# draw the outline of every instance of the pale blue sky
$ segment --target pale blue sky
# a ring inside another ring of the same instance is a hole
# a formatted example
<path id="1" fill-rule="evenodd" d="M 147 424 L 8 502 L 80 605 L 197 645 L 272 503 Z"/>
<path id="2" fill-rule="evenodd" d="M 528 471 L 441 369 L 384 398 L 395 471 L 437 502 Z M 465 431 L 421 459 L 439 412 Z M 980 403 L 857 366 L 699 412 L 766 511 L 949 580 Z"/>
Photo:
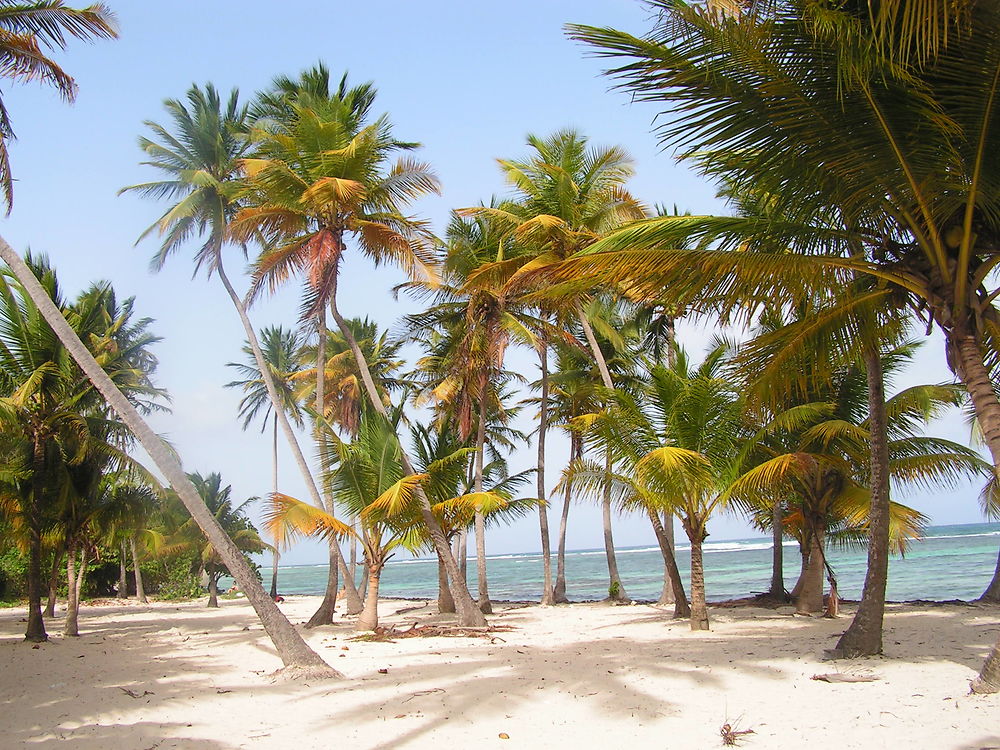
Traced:
<path id="1" fill-rule="evenodd" d="M 678 206 L 697 214 L 721 210 L 713 189 L 660 150 L 650 130 L 656 110 L 632 103 L 599 75 L 603 64 L 564 36 L 562 24 L 576 22 L 642 31 L 649 27 L 646 8 L 634 0 L 538 1 L 510 0 L 504 3 L 411 2 L 351 3 L 308 1 L 277 3 L 260 0 L 149 0 L 112 3 L 121 25 L 121 40 L 74 46 L 58 58 L 80 84 L 78 103 L 69 107 L 50 91 L 35 87 L 6 87 L 3 93 L 19 138 L 11 148 L 16 183 L 14 212 L 0 223 L 0 232 L 16 248 L 48 253 L 71 294 L 97 278 L 110 279 L 121 295 L 137 295 L 139 312 L 157 319 L 153 329 L 161 336 L 159 383 L 173 394 L 173 414 L 154 418 L 154 426 L 176 444 L 188 470 L 220 471 L 240 498 L 270 491 L 269 439 L 254 432 L 242 433 L 235 415 L 239 394 L 221 387 L 235 376 L 225 363 L 239 359 L 244 333 L 220 285 L 191 277 L 191 253 L 179 253 L 159 275 L 146 271 L 156 243 L 132 244 L 165 207 L 115 193 L 123 186 L 155 178 L 135 143 L 145 119 L 165 122 L 162 99 L 183 96 L 190 84 L 211 81 L 224 91 L 236 86 L 247 98 L 279 74 L 293 75 L 322 59 L 336 73 L 349 69 L 353 82 L 374 81 L 379 91 L 376 110 L 390 112 L 398 137 L 425 144 L 418 156 L 432 164 L 443 182 L 443 196 L 424 199 L 415 209 L 442 232 L 451 208 L 475 204 L 505 190 L 494 158 L 525 155 L 524 136 L 575 126 L 597 144 L 623 144 L 636 159 L 637 175 L 629 187 L 644 201 Z M 344 268 L 341 309 L 351 316 L 368 316 L 390 327 L 413 305 L 392 300 L 389 290 L 401 276 L 352 258 Z M 940 524 L 980 521 L 973 488 L 964 491 L 906 498 Z M 537 520 L 532 517 L 511 528 L 490 531 L 489 552 L 537 550 Z M 296 323 L 298 289 L 291 288 L 251 311 L 256 326 Z M 570 548 L 601 546 L 599 511 L 582 505 L 570 517 Z M 940 339 L 933 339 L 907 382 L 947 380 Z M 654 543 L 646 521 L 634 518 L 618 522 L 615 541 L 622 546 Z M 715 538 L 748 536 L 746 526 L 733 517 L 710 523 Z M 711 333 L 708 326 L 683 325 L 681 339 L 696 351 Z M 303 545 L 284 556 L 287 563 L 319 561 L 323 556 L 314 545 Z M 283 491 L 302 495 L 302 484 L 287 460 L 281 471 Z M 550 445 L 550 487 L 567 451 L 562 439 Z M 954 417 L 937 432 L 964 441 L 967 429 Z M 533 357 L 515 353 L 514 367 L 534 379 Z M 235 252 L 229 256 L 230 273 L 245 289 L 241 260 Z M 530 448 L 513 460 L 514 469 L 529 467 L 534 451 Z"/>

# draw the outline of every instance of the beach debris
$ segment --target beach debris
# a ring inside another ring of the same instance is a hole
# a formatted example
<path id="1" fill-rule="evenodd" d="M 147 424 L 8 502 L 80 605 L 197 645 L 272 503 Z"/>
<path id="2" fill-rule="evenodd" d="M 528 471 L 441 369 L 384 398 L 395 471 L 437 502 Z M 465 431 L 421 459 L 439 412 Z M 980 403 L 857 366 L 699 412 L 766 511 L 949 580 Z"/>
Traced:
<path id="1" fill-rule="evenodd" d="M 393 642 L 397 639 L 420 637 L 469 637 L 488 638 L 492 642 L 504 640 L 492 634 L 498 632 L 508 632 L 514 630 L 514 626 L 504 625 L 492 625 L 482 628 L 435 625 L 420 625 L 413 623 L 408 629 L 398 629 L 394 626 L 378 626 L 373 631 L 361 634 L 350 639 L 354 641 L 379 642 Z"/>
<path id="2" fill-rule="evenodd" d="M 434 693 L 445 692 L 443 688 L 434 688 L 415 692 L 408 697 L 402 700 L 401 702 L 408 702 L 414 698 Z"/>
<path id="3" fill-rule="evenodd" d="M 505 740 L 510 738 L 508 734 L 504 732 L 500 732 L 498 735 L 499 740 L 500 739 L 504 739 Z"/>
<path id="4" fill-rule="evenodd" d="M 151 695 L 155 694 L 152 691 L 144 690 L 141 694 L 126 688 L 119 686 L 117 687 L 129 696 L 135 699 L 139 699 L 147 695 Z"/>
<path id="5" fill-rule="evenodd" d="M 829 683 L 852 683 L 871 682 L 878 681 L 880 678 L 874 675 L 831 673 L 825 673 L 821 674 L 814 674 L 811 678 L 812 680 L 821 681 Z"/>
<path id="6" fill-rule="evenodd" d="M 379 674 L 388 674 L 388 669 L 386 668 L 381 668 L 377 670 Z"/>
<path id="7" fill-rule="evenodd" d="M 722 744 L 726 746 L 736 746 L 742 737 L 750 734 L 754 734 L 754 730 L 750 729 L 744 730 L 739 730 L 735 729 L 728 723 L 724 723 L 720 729 L 720 734 L 722 738 Z"/>

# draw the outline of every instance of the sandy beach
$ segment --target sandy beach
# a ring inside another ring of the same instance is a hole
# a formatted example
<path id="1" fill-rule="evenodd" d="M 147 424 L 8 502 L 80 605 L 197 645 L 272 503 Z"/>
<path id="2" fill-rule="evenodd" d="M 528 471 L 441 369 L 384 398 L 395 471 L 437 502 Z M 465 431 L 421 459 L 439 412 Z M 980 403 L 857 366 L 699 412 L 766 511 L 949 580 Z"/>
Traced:
<path id="1" fill-rule="evenodd" d="M 0 612 L 0 746 L 105 749 L 361 748 L 436 747 L 609 748 L 628 743 L 651 748 L 721 748 L 720 727 L 728 722 L 738 732 L 741 746 L 765 748 L 872 748 L 886 745 L 964 750 L 1000 747 L 1000 695 L 970 696 L 967 689 L 1000 629 L 999 609 L 956 605 L 891 605 L 886 625 L 886 657 L 824 663 L 821 656 L 850 621 L 803 618 L 764 608 L 712 609 L 713 631 L 695 634 L 654 607 L 578 604 L 555 608 L 501 604 L 491 622 L 500 628 L 484 637 L 422 637 L 375 643 L 357 640 L 349 622 L 306 632 L 310 644 L 347 677 L 344 681 L 276 682 L 268 678 L 281 665 L 248 604 L 234 599 L 211 611 L 202 602 L 83 606 L 79 639 L 57 636 L 35 648 L 21 639 L 23 608 Z M 449 623 L 427 602 L 383 601 L 384 623 L 400 627 Z M 305 621 L 317 602 L 314 597 L 291 597 L 282 606 L 294 623 Z M 873 682 L 828 683 L 811 678 L 826 673 L 874 676 Z M 49 622 L 50 632 L 58 633 L 59 619 Z"/>

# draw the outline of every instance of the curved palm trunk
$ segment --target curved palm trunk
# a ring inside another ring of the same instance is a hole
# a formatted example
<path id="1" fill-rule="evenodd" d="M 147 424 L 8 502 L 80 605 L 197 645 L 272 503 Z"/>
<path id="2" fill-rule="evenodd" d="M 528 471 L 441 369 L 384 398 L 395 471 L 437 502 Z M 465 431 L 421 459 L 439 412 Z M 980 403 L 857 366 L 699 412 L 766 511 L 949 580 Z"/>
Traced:
<path id="1" fill-rule="evenodd" d="M 134 572 L 136 591 L 136 595 L 139 602 L 144 603 L 148 603 L 144 588 L 142 576 L 140 568 L 134 536 L 131 536 L 129 541 Z"/>
<path id="2" fill-rule="evenodd" d="M 692 631 L 709 630 L 710 626 L 706 599 L 703 556 L 703 542 L 705 535 L 703 531 L 685 528 L 689 537 L 691 549 L 691 604 L 690 627 Z"/>
<path id="3" fill-rule="evenodd" d="M 548 392 L 549 388 L 548 357 L 548 350 L 546 342 L 542 341 L 538 348 L 541 373 L 541 392 L 540 399 L 537 456 L 537 474 L 536 474 L 539 522 L 543 570 L 543 585 L 540 604 L 544 606 L 552 605 L 554 601 L 551 556 L 551 545 L 547 509 L 545 483 L 545 456 L 548 415 Z"/>
<path id="4" fill-rule="evenodd" d="M 127 571 L 127 564 L 126 559 L 127 555 L 126 548 L 126 542 L 122 540 L 119 546 L 120 563 L 119 576 L 119 583 L 117 595 L 118 599 L 128 599 Z"/>
<path id="5" fill-rule="evenodd" d="M 808 548 L 804 546 L 803 540 L 799 538 L 800 566 L 800 570 L 794 586 L 792 590 L 788 595 L 793 602 L 797 600 L 801 591 L 805 577 L 806 570 L 808 566 L 809 555 Z"/>
<path id="6" fill-rule="evenodd" d="M 869 516 L 870 531 L 867 570 L 861 601 L 851 625 L 838 641 L 836 649 L 849 658 L 882 654 L 882 636 L 889 557 L 889 522 L 890 502 L 888 438 L 883 375 L 881 358 L 877 349 L 866 349 L 864 357 L 867 373 L 871 459 L 870 480 L 871 506 Z M 836 607 L 836 592 L 831 590 L 831 609 Z"/>
<path id="7" fill-rule="evenodd" d="M 783 568 L 783 528 L 784 508 L 780 501 L 775 503 L 772 513 L 772 573 L 769 596 L 776 601 L 786 601 L 787 596 L 784 585 Z"/>
<path id="8" fill-rule="evenodd" d="M 1000 553 L 998 553 L 997 563 L 992 580 L 983 594 L 979 597 L 978 601 L 986 603 L 1000 603 Z"/>
<path id="9" fill-rule="evenodd" d="M 563 505 L 561 513 L 557 551 L 557 567 L 556 580 L 553 592 L 554 603 L 561 604 L 569 601 L 566 595 L 566 538 L 571 498 L 571 493 L 569 483 L 565 483 Z M 578 459 L 581 451 L 578 437 L 573 433 L 571 438 L 570 461 Z"/>
<path id="10" fill-rule="evenodd" d="M 664 568 L 664 578 L 660 596 L 656 604 L 660 606 L 669 606 L 675 604 L 676 600 L 675 587 L 671 579 L 671 573 L 665 557 Z M 676 568 L 674 529 L 672 515 L 664 511 L 662 521 L 658 518 L 659 524 L 664 536 L 664 541 L 670 551 L 670 555 L 675 561 L 674 567 Z M 661 543 L 658 536 L 657 541 Z"/>
<path id="11" fill-rule="evenodd" d="M 813 529 L 809 532 L 809 552 L 801 578 L 801 586 L 796 601 L 796 612 L 800 614 L 814 614 L 823 611 L 823 590 L 824 570 L 822 544 L 823 546 L 822 533 L 821 529 Z"/>
<path id="12" fill-rule="evenodd" d="M 492 614 L 492 608 L 488 588 L 488 583 L 485 538 L 485 517 L 481 510 L 477 510 L 475 514 L 475 530 L 477 558 L 478 605 L 483 614 Z M 483 471 L 485 444 L 486 403 L 486 385 L 484 381 L 481 395 L 476 444 L 474 491 L 480 494 L 483 490 Z"/>
<path id="13" fill-rule="evenodd" d="M 418 487 L 415 493 L 422 522 L 427 530 L 437 555 L 444 565 L 451 584 L 451 589 L 455 602 L 460 624 L 467 627 L 482 627 L 486 625 L 485 617 L 472 598 L 465 581 L 461 575 L 456 560 L 452 555 L 443 529 L 434 517 L 429 500 L 423 491 Z M 369 400 L 375 410 L 384 417 L 388 416 L 363 354 L 355 338 L 337 308 L 336 299 L 336 282 L 333 282 L 330 298 L 331 312 L 342 334 L 348 343 L 358 367 Z M 401 462 L 406 475 L 415 474 L 412 464 L 406 451 L 401 451 Z"/>
<path id="14" fill-rule="evenodd" d="M 33 444 L 32 479 L 32 497 L 27 509 L 29 541 L 27 576 L 28 613 L 25 640 L 36 642 L 42 642 L 48 640 L 42 616 L 41 603 L 42 582 L 41 577 L 41 503 L 45 488 L 44 476 L 45 454 L 44 441 L 36 434 Z M 0 252 L 4 247 L 13 254 L 9 247 L 0 238 Z M 24 266 L 26 273 L 34 279 L 30 271 Z M 48 300 L 47 294 L 42 289 L 41 294 Z"/>
<path id="15" fill-rule="evenodd" d="M 367 563 L 367 591 L 364 608 L 354 628 L 359 631 L 371 631 L 376 629 L 378 625 L 378 597 L 380 578 L 385 561 L 377 558 L 373 561 L 369 559 L 367 550 L 365 556 Z"/>
<path id="16" fill-rule="evenodd" d="M 618 570 L 612 531 L 611 494 L 611 482 L 609 477 L 604 483 L 602 491 L 602 515 L 605 549 L 609 575 L 608 601 L 615 603 L 627 603 L 631 601 L 627 595 Z M 610 475 L 612 467 L 610 452 L 605 458 L 605 472 Z"/>
<path id="17" fill-rule="evenodd" d="M 576 308 L 577 315 L 580 322 L 601 376 L 602 382 L 605 387 L 609 389 L 615 388 L 605 359 L 601 351 L 592 328 L 581 303 L 577 303 Z"/>
<path id="18" fill-rule="evenodd" d="M 984 354 L 975 337 L 970 335 L 960 335 L 946 330 L 946 336 L 950 350 L 953 352 L 957 373 L 969 392 L 984 439 L 990 451 L 995 471 L 1000 471 L 1000 400 L 984 362 Z M 1000 639 L 987 658 L 978 678 L 972 685 L 975 692 L 1000 692 Z M 990 587 L 984 594 L 992 591 L 998 576 L 995 575 Z"/>
<path id="19" fill-rule="evenodd" d="M 655 510 L 649 509 L 648 514 L 664 561 L 665 575 L 664 590 L 669 588 L 671 595 L 671 602 L 674 606 L 673 618 L 679 619 L 691 616 L 691 611 L 678 570 L 673 547 L 659 516 Z M 665 515 L 668 519 L 672 523 L 672 516 Z"/>
<path id="20" fill-rule="evenodd" d="M 327 665 L 305 642 L 263 590 L 242 555 L 208 510 L 197 491 L 168 447 L 154 432 L 115 385 L 83 344 L 18 254 L 0 237 L 0 255 L 14 273 L 57 336 L 90 380 L 138 440 L 223 560 L 254 608 L 285 666 L 307 668 L 315 676 L 342 676 Z"/>

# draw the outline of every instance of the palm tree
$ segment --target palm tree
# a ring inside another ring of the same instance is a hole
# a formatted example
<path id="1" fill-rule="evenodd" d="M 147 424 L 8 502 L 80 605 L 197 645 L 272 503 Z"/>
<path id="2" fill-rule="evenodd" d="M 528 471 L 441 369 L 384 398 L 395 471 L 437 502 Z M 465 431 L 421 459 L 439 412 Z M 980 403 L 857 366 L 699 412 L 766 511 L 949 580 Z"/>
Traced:
<path id="1" fill-rule="evenodd" d="M 217 273 L 238 313 L 273 405 L 282 403 L 271 378 L 245 306 L 226 275 L 222 254 L 229 222 L 235 211 L 234 194 L 238 159 L 246 153 L 245 141 L 241 134 L 246 124 L 246 109 L 238 104 L 238 94 L 233 91 L 224 109 L 217 91 L 209 84 L 203 91 L 198 85 L 189 90 L 186 103 L 169 99 L 165 105 L 173 120 L 174 132 L 152 122 L 147 123 L 156 139 L 140 138 L 140 145 L 151 157 L 150 165 L 164 173 L 167 179 L 124 188 L 152 198 L 178 198 L 177 202 L 145 234 L 155 230 L 165 237 L 159 252 L 154 258 L 152 267 L 157 268 L 189 238 L 209 235 L 196 255 L 196 269 L 205 266 L 208 273 Z M 270 633 L 282 641 L 279 650 L 287 665 L 319 668 L 321 660 L 306 647 L 300 636 L 290 634 L 291 625 L 261 588 L 259 598 L 253 582 L 237 579 Z M 321 503 L 320 495 L 293 431 L 282 409 L 275 409 L 276 415 L 314 502 Z M 171 471 L 171 484 L 186 503 L 199 503 L 196 491 L 178 464 Z M 226 560 L 236 576 L 243 576 L 235 548 L 224 548 L 220 541 L 215 547 L 230 557 Z M 214 524 L 211 514 L 206 511 L 191 514 L 200 522 Z M 185 485 L 182 492 L 173 480 Z"/>
<path id="2" fill-rule="evenodd" d="M 298 427 L 303 425 L 301 406 L 292 385 L 292 377 L 297 369 L 300 346 L 297 333 L 278 326 L 262 329 L 260 339 L 264 359 L 271 371 L 271 377 L 282 399 L 282 407 Z M 278 493 L 278 418 L 276 413 L 272 414 L 272 404 L 264 380 L 256 366 L 256 359 L 251 346 L 246 343 L 242 349 L 248 361 L 241 363 L 228 363 L 227 366 L 237 368 L 244 379 L 227 383 L 225 387 L 240 387 L 244 393 L 239 405 L 239 414 L 243 419 L 243 430 L 247 428 L 257 415 L 263 410 L 261 431 L 266 429 L 268 417 L 272 417 L 272 491 Z M 273 550 L 270 596 L 274 598 L 278 596 L 277 586 L 279 550 L 276 543 Z"/>
<path id="3" fill-rule="evenodd" d="M 256 497 L 250 498 L 237 505 L 233 504 L 231 484 L 223 487 L 220 473 L 210 473 L 206 477 L 196 472 L 188 475 L 213 517 L 239 551 L 241 558 L 248 553 L 260 553 L 268 546 L 263 542 L 245 514 L 244 508 L 250 503 L 256 501 Z M 218 608 L 218 582 L 220 577 L 231 573 L 226 562 L 192 519 L 188 517 L 166 541 L 167 549 L 173 553 L 191 554 L 197 572 L 202 571 L 208 576 L 209 599 L 207 607 Z M 169 495 L 165 500 L 168 507 L 177 501 Z"/>
<path id="4" fill-rule="evenodd" d="M 255 290 L 278 286 L 299 270 L 306 272 L 309 296 L 304 307 L 306 317 L 319 319 L 327 304 L 354 356 L 368 397 L 376 413 L 387 416 L 387 410 L 362 353 L 336 303 L 339 268 L 348 237 L 356 237 L 361 251 L 378 262 L 395 262 L 414 278 L 429 274 L 428 233 L 422 222 L 401 214 L 401 206 L 415 198 L 437 190 L 437 180 L 425 165 L 404 157 L 390 167 L 388 160 L 397 151 L 414 147 L 393 138 L 390 124 L 385 115 L 366 125 L 363 111 L 359 117 L 354 97 L 336 94 L 328 99 L 290 97 L 286 114 L 251 133 L 258 150 L 257 158 L 242 161 L 248 179 L 247 208 L 241 210 L 234 223 L 237 237 L 264 236 L 269 244 L 255 266 Z M 440 529 L 436 527 L 429 503 L 418 487 L 422 516 L 434 539 L 436 553 L 446 562 L 462 621 L 470 626 L 486 622 L 472 601 Z M 409 458 L 403 453 L 404 469 L 411 471 Z"/>

